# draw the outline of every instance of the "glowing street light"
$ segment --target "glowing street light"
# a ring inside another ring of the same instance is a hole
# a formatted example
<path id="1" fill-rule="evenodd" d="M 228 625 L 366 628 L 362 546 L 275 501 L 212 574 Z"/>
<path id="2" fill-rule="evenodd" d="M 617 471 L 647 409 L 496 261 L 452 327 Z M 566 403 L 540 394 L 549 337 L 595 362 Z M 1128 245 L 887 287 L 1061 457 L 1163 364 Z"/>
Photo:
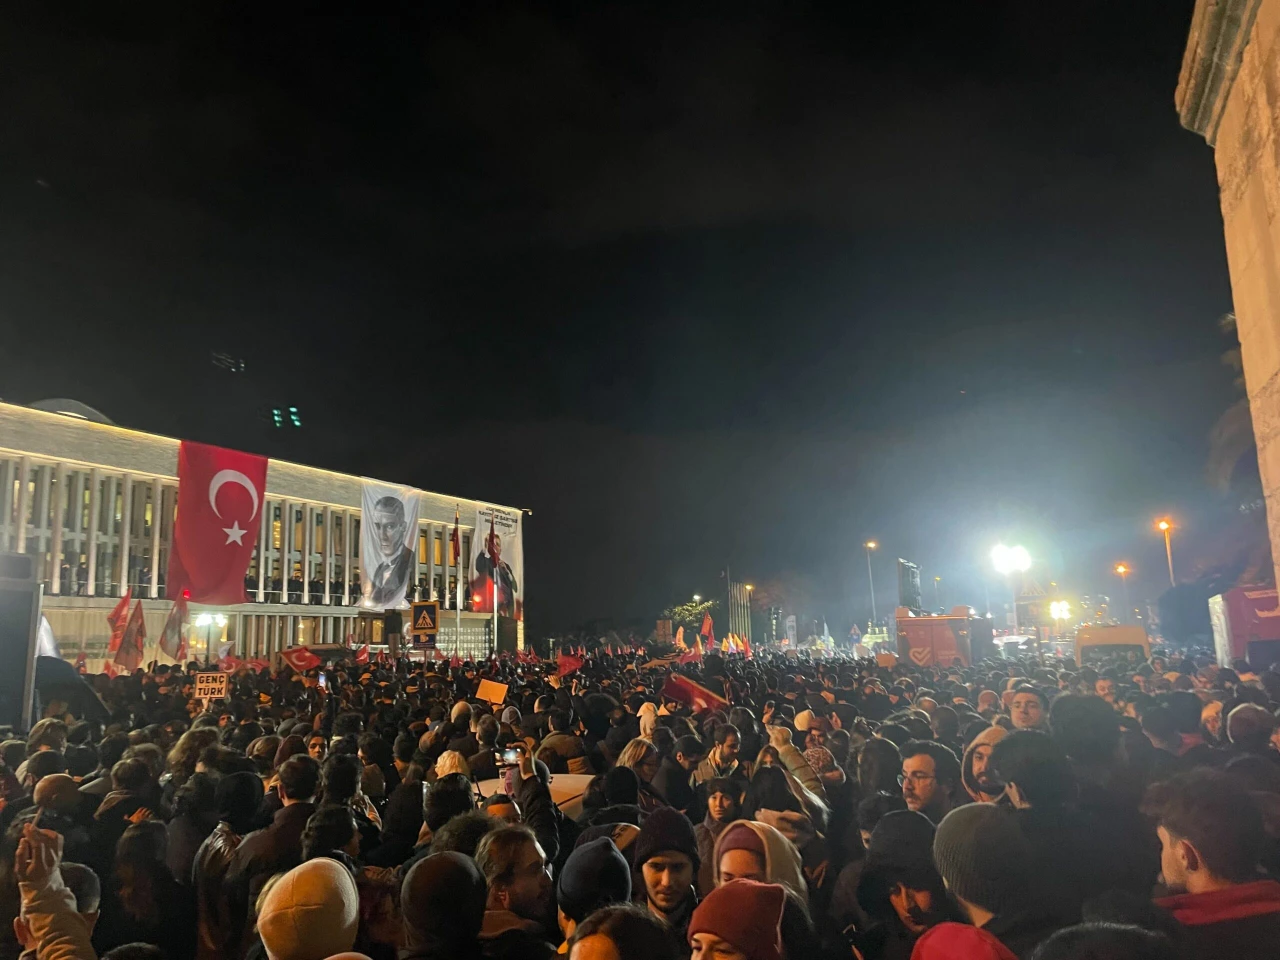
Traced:
<path id="1" fill-rule="evenodd" d="M 1122 623 L 1128 623 L 1132 611 L 1127 584 L 1127 575 L 1131 572 L 1131 568 L 1127 565 L 1123 563 L 1118 563 L 1115 567 L 1115 572 L 1122 580 L 1122 584 L 1125 603 L 1125 614 Z"/>
<path id="2" fill-rule="evenodd" d="M 878 543 L 872 539 L 864 543 L 867 561 L 868 575 L 871 598 L 872 612 L 872 624 L 877 626 L 878 620 L 876 609 L 874 583 L 872 571 L 871 551 L 878 549 Z"/>
<path id="3" fill-rule="evenodd" d="M 935 596 L 935 606 L 941 613 L 940 594 L 940 586 L 941 576 L 934 576 Z"/>
<path id="4" fill-rule="evenodd" d="M 1012 624 L 1015 635 L 1018 630 L 1017 607 L 1018 594 L 1013 585 L 1013 573 L 1022 574 L 1031 567 L 1031 559 L 1028 551 L 1022 546 L 1009 547 L 1003 544 L 998 544 L 992 549 L 991 560 L 997 572 L 1008 579 L 1011 592 L 1013 592 L 1013 619 Z"/>
<path id="5" fill-rule="evenodd" d="M 1169 577 L 1171 586 L 1177 586 L 1174 577 L 1171 549 L 1171 531 L 1173 526 L 1171 520 L 1166 517 L 1156 521 L 1156 529 L 1163 533 L 1165 543 Z"/>
<path id="6" fill-rule="evenodd" d="M 697 594 L 694 594 L 692 598 L 695 603 L 697 603 L 701 601 L 701 596 Z"/>

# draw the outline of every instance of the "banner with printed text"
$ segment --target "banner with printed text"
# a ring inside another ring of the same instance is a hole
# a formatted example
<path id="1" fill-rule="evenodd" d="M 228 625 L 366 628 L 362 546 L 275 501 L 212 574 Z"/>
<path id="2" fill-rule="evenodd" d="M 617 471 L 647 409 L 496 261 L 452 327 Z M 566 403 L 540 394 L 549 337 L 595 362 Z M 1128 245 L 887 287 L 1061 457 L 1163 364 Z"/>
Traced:
<path id="1" fill-rule="evenodd" d="M 360 549 L 360 568 L 362 587 L 361 607 L 372 610 L 409 609 L 408 595 L 414 580 L 419 533 L 418 522 L 421 492 L 415 489 L 363 479 Z"/>
<path id="2" fill-rule="evenodd" d="M 471 542 L 470 577 L 470 610 L 493 613 L 495 579 L 499 615 L 522 620 L 524 599 L 522 534 L 520 513 L 487 507 L 478 508 Z"/>

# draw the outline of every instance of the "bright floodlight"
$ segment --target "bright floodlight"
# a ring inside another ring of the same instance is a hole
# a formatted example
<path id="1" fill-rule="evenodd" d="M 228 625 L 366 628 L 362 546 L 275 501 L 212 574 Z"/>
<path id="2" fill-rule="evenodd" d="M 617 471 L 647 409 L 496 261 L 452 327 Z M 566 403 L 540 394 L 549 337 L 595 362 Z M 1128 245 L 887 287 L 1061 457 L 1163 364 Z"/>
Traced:
<path id="1" fill-rule="evenodd" d="M 868 541 L 864 544 L 865 548 L 869 550 L 873 550 L 877 549 L 878 545 L 876 541 L 872 540 L 873 541 Z"/>
<path id="2" fill-rule="evenodd" d="M 1050 604 L 1050 610 L 1051 618 L 1055 620 L 1066 620 L 1070 619 L 1070 607 L 1068 601 L 1052 601 Z"/>
<path id="3" fill-rule="evenodd" d="M 1015 572 L 1024 572 L 1031 567 L 1031 559 L 1027 550 L 1020 546 L 1009 547 L 999 543 L 992 551 L 991 557 L 994 567 L 1000 574 L 1005 575 Z"/>

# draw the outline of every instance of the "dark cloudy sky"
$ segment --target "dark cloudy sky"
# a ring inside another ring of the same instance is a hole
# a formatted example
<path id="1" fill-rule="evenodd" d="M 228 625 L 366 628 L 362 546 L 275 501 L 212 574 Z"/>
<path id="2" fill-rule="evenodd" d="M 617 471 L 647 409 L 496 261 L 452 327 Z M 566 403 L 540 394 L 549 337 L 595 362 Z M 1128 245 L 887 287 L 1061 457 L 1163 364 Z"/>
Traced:
<path id="1" fill-rule="evenodd" d="M 1107 0 L 871 5 L 867 3 L 406 3 L 359 15 L 324 17 L 292 4 L 171 3 L 44 5 L 0 12 L 0 396 L 21 401 L 66 394 L 98 406 L 122 423 L 534 509 L 526 541 L 531 622 L 546 630 L 598 616 L 646 616 L 692 592 L 712 593 L 725 562 L 744 577 L 809 576 L 832 623 L 867 615 L 862 539 L 880 538 L 886 593 L 894 555 L 916 559 L 951 587 L 947 600 L 980 604 L 986 552 L 1001 537 L 1028 542 L 1054 579 L 1095 590 L 1119 555 L 1157 576 L 1163 559 L 1146 526 L 1156 510 L 1203 518 L 1216 508 L 1202 481 L 1207 429 L 1234 397 L 1216 319 L 1231 308 L 1210 148 L 1179 126 L 1172 101 L 1192 0 Z M 305 430 L 289 439 L 262 432 L 251 411 L 282 402 L 301 407 Z M 244 357 L 250 374 L 234 389 L 207 362 L 214 349 Z"/>

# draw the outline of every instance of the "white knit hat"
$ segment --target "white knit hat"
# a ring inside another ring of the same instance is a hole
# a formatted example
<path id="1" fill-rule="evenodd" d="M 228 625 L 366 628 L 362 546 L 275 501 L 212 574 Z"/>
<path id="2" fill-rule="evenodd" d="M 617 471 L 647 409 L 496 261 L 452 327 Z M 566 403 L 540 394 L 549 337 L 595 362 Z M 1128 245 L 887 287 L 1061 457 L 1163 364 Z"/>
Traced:
<path id="1" fill-rule="evenodd" d="M 257 927 L 270 960 L 324 960 L 351 949 L 357 936 L 359 917 L 359 901 L 358 890 L 349 870 L 335 859 L 318 858 L 306 862 L 291 870 L 278 880 L 267 895 L 258 918 Z"/>

